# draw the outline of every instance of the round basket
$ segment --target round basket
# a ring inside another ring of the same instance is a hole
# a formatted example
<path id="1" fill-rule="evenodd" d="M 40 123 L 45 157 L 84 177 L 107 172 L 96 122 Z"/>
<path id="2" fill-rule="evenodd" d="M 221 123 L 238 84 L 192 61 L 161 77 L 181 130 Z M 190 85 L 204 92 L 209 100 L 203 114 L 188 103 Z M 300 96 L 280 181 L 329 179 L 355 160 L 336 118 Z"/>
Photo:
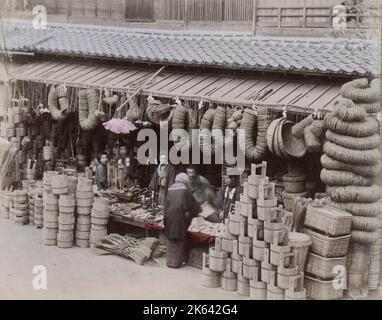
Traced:
<path id="1" fill-rule="evenodd" d="M 299 271 L 302 272 L 304 271 L 305 265 L 306 260 L 309 248 L 309 247 L 312 243 L 311 237 L 303 233 L 294 232 L 290 232 L 288 236 L 289 238 L 289 243 L 293 249 L 297 251 L 297 263 Z"/>
<path id="2" fill-rule="evenodd" d="M 267 144 L 268 148 L 272 154 L 275 154 L 274 146 L 274 142 L 276 129 L 279 124 L 283 119 L 284 118 L 280 118 L 275 120 L 269 125 L 266 135 Z"/>

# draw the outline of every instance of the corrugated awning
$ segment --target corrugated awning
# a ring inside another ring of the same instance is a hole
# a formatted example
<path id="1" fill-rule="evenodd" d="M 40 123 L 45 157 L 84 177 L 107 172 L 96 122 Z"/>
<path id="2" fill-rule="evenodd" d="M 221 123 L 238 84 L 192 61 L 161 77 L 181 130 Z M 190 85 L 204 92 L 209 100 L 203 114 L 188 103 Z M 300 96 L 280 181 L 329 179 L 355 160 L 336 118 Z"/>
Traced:
<path id="1" fill-rule="evenodd" d="M 316 83 L 305 81 L 292 81 L 284 80 L 221 75 L 215 75 L 198 73 L 166 72 L 166 68 L 142 89 L 142 94 L 152 94 L 153 96 L 170 98 L 177 97 L 188 100 L 205 101 L 238 105 L 252 105 L 257 98 L 257 104 L 281 110 L 285 105 L 298 112 L 309 112 L 314 109 L 328 109 L 339 95 L 340 88 L 339 84 L 321 83 Z M 156 73 L 157 69 L 138 69 L 76 63 L 45 61 L 27 63 L 11 73 L 11 79 L 36 82 L 41 82 L 49 84 L 64 84 L 75 87 L 92 87 L 123 92 L 130 92 L 137 89 Z"/>

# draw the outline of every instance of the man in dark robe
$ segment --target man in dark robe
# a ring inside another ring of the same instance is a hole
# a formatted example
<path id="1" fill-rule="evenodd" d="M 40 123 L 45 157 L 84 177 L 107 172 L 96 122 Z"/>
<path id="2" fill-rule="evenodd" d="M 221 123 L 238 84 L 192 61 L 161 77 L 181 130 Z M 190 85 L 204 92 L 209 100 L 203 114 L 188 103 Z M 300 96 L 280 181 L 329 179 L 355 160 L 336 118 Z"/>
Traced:
<path id="1" fill-rule="evenodd" d="M 194 198 L 190 189 L 190 182 L 188 177 L 185 173 L 181 173 L 176 176 L 174 184 L 169 188 L 165 203 L 165 210 L 164 221 L 165 231 L 167 238 L 168 249 L 167 262 L 167 267 L 179 268 L 182 264 L 188 260 L 187 232 L 193 218 L 197 216 L 201 212 L 201 208 L 199 204 Z"/>
<path id="2" fill-rule="evenodd" d="M 151 180 L 149 186 L 158 196 L 158 201 L 157 201 L 159 205 L 164 206 L 167 193 L 169 188 L 175 181 L 176 170 L 174 166 L 168 162 L 167 155 L 162 153 L 160 156 L 160 163 L 154 173 Z"/>
<path id="3" fill-rule="evenodd" d="M 240 184 L 238 182 L 238 176 L 226 176 L 223 181 L 223 188 L 219 191 L 215 201 L 215 205 L 220 211 L 220 216 L 219 214 L 220 221 L 224 222 L 224 221 L 228 216 L 231 205 L 240 200 L 240 196 L 241 190 Z"/>
<path id="4" fill-rule="evenodd" d="M 99 191 L 100 190 L 104 190 L 108 188 L 107 169 L 108 157 L 106 154 L 102 154 L 100 159 L 100 163 L 97 167 L 95 177 L 95 183 L 97 186 Z"/>

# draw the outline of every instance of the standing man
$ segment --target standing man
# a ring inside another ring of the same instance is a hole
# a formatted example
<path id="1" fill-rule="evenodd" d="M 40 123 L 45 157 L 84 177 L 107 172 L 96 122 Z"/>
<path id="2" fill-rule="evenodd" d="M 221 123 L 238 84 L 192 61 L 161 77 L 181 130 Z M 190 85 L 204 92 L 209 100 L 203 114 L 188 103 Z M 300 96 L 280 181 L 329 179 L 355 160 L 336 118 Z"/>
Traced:
<path id="1" fill-rule="evenodd" d="M 164 223 L 166 236 L 167 236 L 167 266 L 173 268 L 179 268 L 183 263 L 188 261 L 188 253 L 187 232 L 193 218 L 197 216 L 202 211 L 200 206 L 193 196 L 190 189 L 190 181 L 188 177 L 185 173 L 181 173 L 176 176 L 174 184 L 169 188 L 165 203 Z"/>
<path id="2" fill-rule="evenodd" d="M 97 167 L 95 177 L 95 183 L 97 186 L 99 191 L 100 190 L 104 190 L 108 188 L 107 169 L 108 157 L 106 154 L 102 154 L 100 159 L 100 163 Z"/>
<path id="3" fill-rule="evenodd" d="M 198 174 L 196 168 L 192 166 L 190 166 L 186 168 L 186 172 L 190 180 L 192 193 L 197 202 L 201 205 L 206 202 L 210 202 L 211 204 L 214 202 L 215 196 L 212 190 L 211 189 L 210 184 L 206 178 Z"/>
<path id="4" fill-rule="evenodd" d="M 160 162 L 152 177 L 149 187 L 158 195 L 158 205 L 164 206 L 167 193 L 170 186 L 175 182 L 175 178 L 176 170 L 174 166 L 168 162 L 167 154 L 163 153 L 160 156 Z"/>

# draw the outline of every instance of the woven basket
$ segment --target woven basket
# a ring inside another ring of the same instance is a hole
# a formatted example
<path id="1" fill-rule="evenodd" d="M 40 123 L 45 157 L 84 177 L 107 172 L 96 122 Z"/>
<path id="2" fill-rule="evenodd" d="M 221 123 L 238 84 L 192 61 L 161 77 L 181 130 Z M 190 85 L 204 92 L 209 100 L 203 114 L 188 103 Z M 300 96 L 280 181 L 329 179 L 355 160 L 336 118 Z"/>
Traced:
<path id="1" fill-rule="evenodd" d="M 304 232 L 311 237 L 312 241 L 311 252 L 312 252 L 324 257 L 340 257 L 345 256 L 348 250 L 349 245 L 350 241 L 350 235 L 343 236 L 339 237 L 329 237 L 316 232 L 309 229 Z"/>
<path id="2" fill-rule="evenodd" d="M 344 211 L 339 210 L 328 206 L 320 206 L 308 205 L 305 218 L 305 225 L 311 228 L 318 230 L 331 236 L 336 236 L 349 235 L 351 230 L 352 220 L 352 215 Z"/>
<path id="3" fill-rule="evenodd" d="M 293 232 L 289 232 L 288 237 L 289 243 L 295 252 L 296 250 L 297 252 L 297 259 L 296 263 L 300 272 L 304 272 L 306 260 L 309 248 L 312 243 L 311 237 L 303 233 Z"/>
<path id="4" fill-rule="evenodd" d="M 307 258 L 307 262 L 305 272 L 308 274 L 313 275 L 322 279 L 328 280 L 333 279 L 337 275 L 333 273 L 334 267 L 339 266 L 345 266 L 346 262 L 346 256 L 342 257 L 326 258 L 315 254 L 310 252 Z"/>
<path id="5" fill-rule="evenodd" d="M 291 122 L 286 122 L 283 126 L 282 132 L 284 147 L 287 154 L 292 157 L 299 158 L 303 157 L 306 153 L 306 149 L 305 144 L 303 139 L 299 138 L 292 134 L 293 123 Z"/>
<path id="6" fill-rule="evenodd" d="M 307 296 L 317 300 L 332 300 L 339 299 L 343 297 L 343 289 L 335 289 L 333 285 L 333 280 L 326 281 L 313 278 L 309 276 L 305 276 L 304 280 L 307 293 Z"/>

